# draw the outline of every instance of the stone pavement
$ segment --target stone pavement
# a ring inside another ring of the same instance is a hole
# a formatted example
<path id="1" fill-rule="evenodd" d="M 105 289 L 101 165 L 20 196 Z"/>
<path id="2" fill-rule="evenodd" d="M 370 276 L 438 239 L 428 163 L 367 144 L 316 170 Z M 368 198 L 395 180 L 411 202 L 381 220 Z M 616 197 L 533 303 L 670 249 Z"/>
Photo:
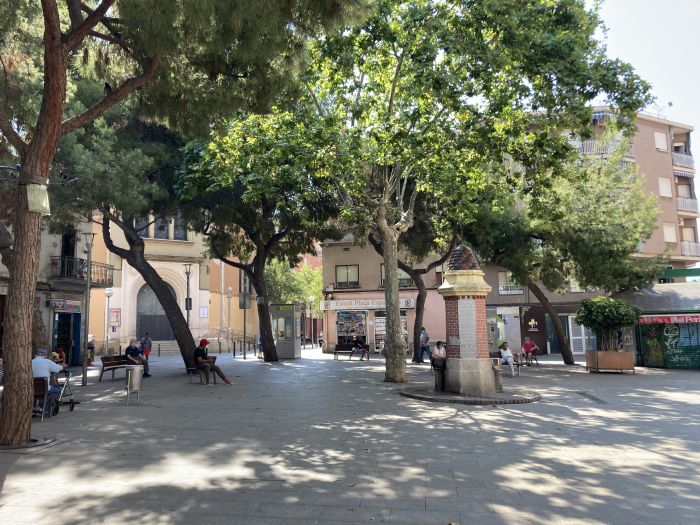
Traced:
<path id="1" fill-rule="evenodd" d="M 0 524 L 124 524 L 348 525 L 363 523 L 462 525 L 632 525 L 700 525 L 700 375 L 698 371 L 639 369 L 637 374 L 587 374 L 582 366 L 566 367 L 556 360 L 543 360 L 538 367 L 524 368 L 520 378 L 504 377 L 504 386 L 541 392 L 542 401 L 521 405 L 477 406 L 427 403 L 397 395 L 403 385 L 383 384 L 383 361 L 336 361 L 316 350 L 306 350 L 301 360 L 270 364 L 222 355 L 218 362 L 236 385 L 205 389 L 187 380 L 179 357 L 152 358 L 152 378 L 146 379 L 140 405 L 125 406 L 122 371 L 116 381 L 97 382 L 97 369 L 91 369 L 88 388 L 75 387 L 77 400 L 88 401 L 41 424 L 35 417 L 32 434 L 58 437 L 59 444 L 23 453 L 0 453 Z M 429 384 L 432 379 L 428 366 L 408 365 L 412 384 Z"/>

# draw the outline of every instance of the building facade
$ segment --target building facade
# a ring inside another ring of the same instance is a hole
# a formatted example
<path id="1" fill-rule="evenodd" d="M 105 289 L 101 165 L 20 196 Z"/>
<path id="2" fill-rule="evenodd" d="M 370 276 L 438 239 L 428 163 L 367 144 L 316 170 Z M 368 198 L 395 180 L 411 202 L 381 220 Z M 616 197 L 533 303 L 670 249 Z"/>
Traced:
<path id="1" fill-rule="evenodd" d="M 635 257 L 653 257 L 666 252 L 670 255 L 669 269 L 684 269 L 700 262 L 697 219 L 700 215 L 694 183 L 694 160 L 691 153 L 691 134 L 694 127 L 641 113 L 636 123 L 638 130 L 631 139 L 631 147 L 625 162 L 634 163 L 645 176 L 645 189 L 648 194 L 656 194 L 661 211 L 658 227 L 649 240 L 640 243 Z M 350 236 L 341 241 L 324 243 L 324 290 L 325 350 L 331 352 L 336 344 L 349 342 L 355 334 L 376 349 L 382 342 L 385 315 L 382 258 L 371 248 L 359 247 Z M 495 350 L 500 342 L 509 341 L 511 348 L 520 348 L 526 336 L 538 345 L 540 353 L 561 353 L 550 317 L 530 291 L 514 282 L 506 269 L 495 266 L 483 267 L 486 282 L 492 287 L 486 299 L 490 350 Z M 580 289 L 576 283 L 569 282 L 565 293 L 559 294 L 544 290 L 559 315 L 574 353 L 584 355 L 586 349 L 596 348 L 595 334 L 575 323 L 575 313 L 582 299 L 597 297 L 602 291 Z M 425 274 L 424 280 L 428 289 L 424 325 L 431 336 L 432 343 L 445 338 L 444 304 L 436 289 L 442 284 L 442 267 Z M 411 345 L 417 292 L 407 274 L 400 276 L 403 324 L 407 340 Z M 598 136 L 602 135 L 612 115 L 608 107 L 595 108 L 593 127 Z M 584 142 L 571 141 L 585 154 L 606 155 L 607 151 L 596 139 Z M 662 284 L 674 279 L 661 279 Z M 685 282 L 684 277 L 674 282 Z"/>

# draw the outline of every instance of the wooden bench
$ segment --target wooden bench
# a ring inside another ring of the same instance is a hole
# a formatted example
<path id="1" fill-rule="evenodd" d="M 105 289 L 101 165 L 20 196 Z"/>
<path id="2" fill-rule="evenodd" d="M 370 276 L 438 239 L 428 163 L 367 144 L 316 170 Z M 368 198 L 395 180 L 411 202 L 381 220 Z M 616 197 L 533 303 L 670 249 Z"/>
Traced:
<path id="1" fill-rule="evenodd" d="M 192 368 L 188 368 L 186 369 L 190 377 L 189 383 L 192 384 L 192 378 L 195 373 L 199 373 L 200 380 L 200 384 L 204 384 L 204 380 L 206 376 L 206 371 L 195 368 L 197 367 Z M 214 384 L 216 384 L 216 373 L 211 373 L 213 380 Z M 214 362 L 210 364 L 215 364 L 217 356 L 208 356 L 208 353 L 206 357 L 210 357 L 214 359 Z"/>
<path id="2" fill-rule="evenodd" d="M 127 364 L 127 357 L 123 355 L 117 356 L 101 356 L 102 366 L 103 364 L 99 379 L 100 382 L 105 371 L 112 370 L 112 381 L 114 381 L 114 374 L 117 369 L 126 368 Z"/>
<path id="3" fill-rule="evenodd" d="M 502 360 L 501 356 L 500 351 L 496 351 L 498 352 L 489 352 L 489 358 L 498 358 L 500 363 L 505 365 L 507 363 L 502 363 Z M 514 365 L 516 369 L 518 378 L 520 375 L 520 371 L 521 365 L 514 359 Z"/>
<path id="4" fill-rule="evenodd" d="M 41 419 L 42 423 L 47 412 L 50 418 L 51 417 L 52 407 L 48 402 L 49 396 L 49 380 L 46 378 L 33 378 L 33 399 L 42 401 L 43 405 Z"/>
<path id="5" fill-rule="evenodd" d="M 334 355 L 334 360 L 338 360 L 338 354 L 349 354 L 349 360 L 354 353 L 362 354 L 357 350 L 353 351 L 352 345 L 346 344 L 339 344 L 335 346 Z M 364 348 L 367 354 L 367 361 L 369 361 L 369 345 L 365 343 Z"/>

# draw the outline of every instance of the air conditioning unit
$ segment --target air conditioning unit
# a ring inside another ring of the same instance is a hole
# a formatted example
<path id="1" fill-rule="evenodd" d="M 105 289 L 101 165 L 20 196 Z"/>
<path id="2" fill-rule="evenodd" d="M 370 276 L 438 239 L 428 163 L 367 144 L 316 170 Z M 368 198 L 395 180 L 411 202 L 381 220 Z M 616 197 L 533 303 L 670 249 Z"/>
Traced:
<path id="1" fill-rule="evenodd" d="M 679 218 L 679 226 L 684 226 L 684 218 Z"/>

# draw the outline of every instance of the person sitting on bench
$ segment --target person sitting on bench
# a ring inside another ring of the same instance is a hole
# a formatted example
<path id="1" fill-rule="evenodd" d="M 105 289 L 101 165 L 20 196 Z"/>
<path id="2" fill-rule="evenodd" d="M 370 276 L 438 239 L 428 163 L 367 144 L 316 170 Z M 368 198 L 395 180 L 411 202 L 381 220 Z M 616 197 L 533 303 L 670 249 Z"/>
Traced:
<path id="1" fill-rule="evenodd" d="M 359 340 L 357 336 L 354 336 L 349 359 L 349 361 L 356 351 L 361 353 L 360 361 L 364 361 L 364 356 L 366 353 L 369 361 L 369 350 L 365 348 L 365 346 L 361 340 Z"/>
<path id="2" fill-rule="evenodd" d="M 223 380 L 226 385 L 233 385 L 225 376 L 219 367 L 214 364 L 215 358 L 209 358 L 206 353 L 206 348 L 209 343 L 209 341 L 205 339 L 200 339 L 200 345 L 195 350 L 194 356 L 196 369 L 205 371 L 206 377 L 206 382 L 205 387 L 213 387 L 214 385 L 210 383 L 210 372 L 216 373 Z"/>
<path id="3" fill-rule="evenodd" d="M 57 373 L 63 370 L 68 365 L 64 364 L 58 364 L 48 359 L 48 352 L 44 349 L 38 349 L 35 354 L 36 356 L 31 363 L 34 378 L 46 378 L 49 382 L 51 373 Z M 48 402 L 50 407 L 53 400 L 59 395 L 61 391 L 60 387 L 53 385 L 48 385 Z"/>
<path id="4" fill-rule="evenodd" d="M 511 351 L 508 347 L 508 342 L 503 342 L 499 348 L 501 356 L 501 362 L 504 364 L 508 364 L 511 373 L 510 377 L 513 378 L 515 377 L 515 372 L 514 359 L 513 355 Z"/>
<path id="5" fill-rule="evenodd" d="M 437 357 L 446 357 L 446 351 L 444 343 L 442 341 L 438 341 L 436 345 L 433 349 L 431 357 L 430 356 L 431 363 L 434 367 L 434 358 Z"/>
<path id="6" fill-rule="evenodd" d="M 125 351 L 125 355 L 127 359 L 127 365 L 144 365 L 144 370 L 143 377 L 151 377 L 149 370 L 149 366 L 148 361 L 141 356 L 140 350 L 137 346 L 137 339 L 131 339 L 129 347 Z"/>
<path id="7" fill-rule="evenodd" d="M 525 337 L 521 353 L 519 354 L 520 364 L 522 366 L 524 365 L 523 360 L 523 354 L 525 355 L 526 361 L 527 366 L 531 366 L 532 362 L 532 358 L 534 354 L 534 351 L 538 349 L 538 347 L 535 343 L 531 341 L 529 337 Z"/>

